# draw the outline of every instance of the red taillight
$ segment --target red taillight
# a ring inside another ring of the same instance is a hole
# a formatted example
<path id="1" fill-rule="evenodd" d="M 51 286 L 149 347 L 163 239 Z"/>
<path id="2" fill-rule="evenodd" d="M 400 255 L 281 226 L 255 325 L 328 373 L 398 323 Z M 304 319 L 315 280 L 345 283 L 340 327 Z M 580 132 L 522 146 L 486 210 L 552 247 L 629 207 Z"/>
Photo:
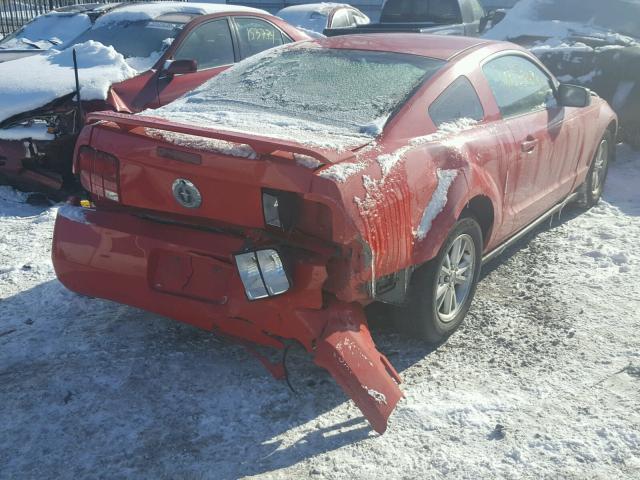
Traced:
<path id="1" fill-rule="evenodd" d="M 81 184 L 87 190 L 97 196 L 118 202 L 120 200 L 119 195 L 119 162 L 116 157 L 105 152 L 99 151 L 87 146 L 81 146 L 78 151 L 77 167 L 79 171 Z"/>

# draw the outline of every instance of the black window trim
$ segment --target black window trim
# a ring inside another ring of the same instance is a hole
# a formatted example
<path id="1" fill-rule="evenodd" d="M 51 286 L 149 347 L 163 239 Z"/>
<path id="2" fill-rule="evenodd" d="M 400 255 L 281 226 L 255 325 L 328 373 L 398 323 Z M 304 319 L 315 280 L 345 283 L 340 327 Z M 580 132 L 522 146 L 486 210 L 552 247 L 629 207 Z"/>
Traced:
<path id="1" fill-rule="evenodd" d="M 462 78 L 466 79 L 474 92 L 479 104 L 482 111 L 482 119 L 477 122 L 482 123 L 486 122 L 486 112 L 483 103 L 474 84 L 468 76 L 464 74 L 459 75 L 444 88 L 437 98 L 433 100 L 427 109 L 428 114 L 433 124 L 438 128 L 443 124 L 438 125 L 434 120 L 431 114 L 431 109 L 448 91 L 456 82 Z"/>
<path id="2" fill-rule="evenodd" d="M 560 83 L 552 73 L 540 62 L 537 59 L 530 56 L 524 52 L 517 50 L 504 50 L 491 55 L 480 62 L 480 69 L 485 81 L 489 82 L 484 70 L 486 64 L 505 56 L 517 56 L 529 61 L 539 68 L 549 79 L 554 95 L 557 95 L 558 88 Z M 502 120 L 506 120 L 518 118 L 547 110 L 547 108 L 539 108 L 531 111 L 509 116 L 504 116 L 499 106 L 492 89 L 489 88 L 496 104 Z"/>
<path id="3" fill-rule="evenodd" d="M 289 43 L 293 43 L 295 41 L 278 26 L 272 22 L 265 18 L 249 14 L 246 15 L 240 14 L 229 15 L 229 20 L 232 25 L 232 34 L 234 38 L 234 51 L 237 45 L 238 56 L 236 59 L 236 63 L 246 58 L 250 58 L 250 56 L 243 58 L 239 40 L 240 38 L 238 27 L 238 25 L 235 20 L 238 18 L 246 19 L 244 18 L 259 20 L 267 23 L 282 34 L 283 40 L 283 44 Z M 286 38 L 288 42 L 284 41 Z"/>

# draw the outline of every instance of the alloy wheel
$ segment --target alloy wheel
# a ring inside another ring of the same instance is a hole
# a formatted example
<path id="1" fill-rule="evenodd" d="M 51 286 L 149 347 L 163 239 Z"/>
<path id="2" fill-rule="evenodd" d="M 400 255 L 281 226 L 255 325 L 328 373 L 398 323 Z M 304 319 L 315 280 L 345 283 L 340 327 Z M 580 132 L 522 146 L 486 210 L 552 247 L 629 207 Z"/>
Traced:
<path id="1" fill-rule="evenodd" d="M 442 259 L 438 276 L 438 283 L 435 297 L 437 315 L 444 324 L 453 321 L 464 306 L 469 296 L 473 285 L 476 263 L 476 251 L 472 237 L 467 234 L 462 234 L 455 239 Z"/>

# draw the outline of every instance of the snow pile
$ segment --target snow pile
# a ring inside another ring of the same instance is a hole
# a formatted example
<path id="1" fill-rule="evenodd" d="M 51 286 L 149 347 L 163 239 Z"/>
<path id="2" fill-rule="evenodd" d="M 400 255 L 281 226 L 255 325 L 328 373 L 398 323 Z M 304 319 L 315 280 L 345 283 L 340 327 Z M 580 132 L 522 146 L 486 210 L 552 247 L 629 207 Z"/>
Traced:
<path id="1" fill-rule="evenodd" d="M 18 140 L 29 139 L 45 141 L 48 140 L 52 140 L 56 137 L 48 131 L 48 125 L 42 121 L 34 121 L 33 123 L 26 125 L 22 125 L 4 129 L 0 129 L 0 139 L 5 140 Z"/>
<path id="2" fill-rule="evenodd" d="M 297 164 L 306 168 L 314 170 L 322 166 L 322 162 L 313 157 L 307 155 L 294 153 L 293 157 Z"/>
<path id="3" fill-rule="evenodd" d="M 424 212 L 419 225 L 414 234 L 415 238 L 420 241 L 425 239 L 431 228 L 433 220 L 442 212 L 447 202 L 449 189 L 458 174 L 457 170 L 447 170 L 437 169 L 438 183 L 436 189 L 433 193 L 428 205 Z"/>
<path id="4" fill-rule="evenodd" d="M 640 30 L 635 19 L 640 13 L 640 4 L 634 1 L 616 0 L 605 2 L 598 0 L 565 0 L 561 3 L 550 0 L 521 0 L 507 15 L 503 21 L 483 35 L 486 39 L 518 41 L 522 38 L 528 48 L 538 56 L 556 52 L 565 54 L 565 61 L 571 61 L 571 55 L 578 53 L 594 52 L 637 45 L 640 38 Z M 596 46 L 586 45 L 586 39 L 594 40 Z M 592 78 L 583 83 L 589 84 Z M 573 77 L 567 81 L 576 81 Z M 595 76 L 597 72 L 589 74 Z"/>
<path id="5" fill-rule="evenodd" d="M 125 59 L 126 62 L 130 67 L 138 72 L 144 72 L 152 68 L 174 41 L 174 38 L 167 38 L 163 40 L 161 49 L 157 51 L 152 53 L 147 57 L 130 57 Z"/>
<path id="6" fill-rule="evenodd" d="M 320 171 L 318 175 L 324 178 L 330 179 L 340 183 L 345 183 L 350 178 L 365 169 L 367 165 L 367 163 L 363 161 L 344 161 L 332 165 Z"/>
<path id="7" fill-rule="evenodd" d="M 238 144 L 221 140 L 180 133 L 161 130 L 150 128 L 146 128 L 146 133 L 151 136 L 155 137 L 173 144 L 199 150 L 215 152 L 236 157 L 253 159 L 257 158 L 256 152 L 248 145 L 242 144 Z"/>
<path id="8" fill-rule="evenodd" d="M 82 13 L 72 14 L 60 12 L 52 12 L 39 17 L 27 24 L 17 33 L 16 37 L 9 39 L 0 45 L 0 49 L 23 49 L 36 48 L 42 50 L 46 50 L 58 45 L 62 45 L 70 42 L 91 27 L 91 21 L 88 15 Z"/>
<path id="9" fill-rule="evenodd" d="M 43 55 L 35 55 L 0 64 L 0 122 L 14 115 L 32 110 L 43 106 L 58 98 L 75 92 L 75 82 L 71 47 L 63 51 L 51 51 Z M 82 100 L 106 100 L 110 85 L 129 79 L 138 73 L 128 65 L 123 56 L 112 48 L 93 41 L 89 41 L 72 47 L 77 51 Z"/>
<path id="10" fill-rule="evenodd" d="M 259 13 L 268 13 L 263 10 L 244 6 L 210 3 L 188 2 L 159 2 L 155 3 L 145 3 L 125 5 L 114 10 L 100 17 L 96 22 L 94 28 L 108 26 L 113 23 L 152 20 L 164 15 L 179 13 L 198 15 L 221 13 L 232 11 L 236 12 Z"/>

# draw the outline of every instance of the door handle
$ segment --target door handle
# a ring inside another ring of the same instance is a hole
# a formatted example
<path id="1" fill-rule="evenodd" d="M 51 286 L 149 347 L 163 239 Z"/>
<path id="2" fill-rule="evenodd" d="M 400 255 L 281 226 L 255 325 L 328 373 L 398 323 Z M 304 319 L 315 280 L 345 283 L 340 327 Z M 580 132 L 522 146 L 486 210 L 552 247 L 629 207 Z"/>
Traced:
<path id="1" fill-rule="evenodd" d="M 523 153 L 532 153 L 537 147 L 539 143 L 539 140 L 532 137 L 528 137 L 521 145 L 521 149 Z"/>

